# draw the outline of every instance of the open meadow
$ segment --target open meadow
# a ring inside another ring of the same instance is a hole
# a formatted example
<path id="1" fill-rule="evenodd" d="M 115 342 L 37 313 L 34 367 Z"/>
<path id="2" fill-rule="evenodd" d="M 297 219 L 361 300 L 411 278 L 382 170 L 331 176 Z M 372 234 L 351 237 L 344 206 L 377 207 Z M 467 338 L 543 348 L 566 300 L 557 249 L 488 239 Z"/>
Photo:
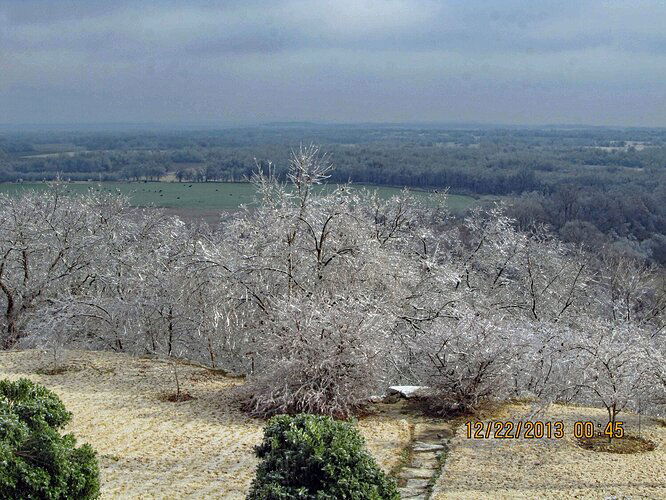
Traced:
<path id="1" fill-rule="evenodd" d="M 251 205 L 255 200 L 256 190 L 252 183 L 206 182 L 202 183 L 178 182 L 68 182 L 65 189 L 69 193 L 84 193 L 91 189 L 97 192 L 118 193 L 129 197 L 131 205 L 143 207 L 151 206 L 169 209 L 169 212 L 189 218 L 201 215 L 207 219 L 221 211 L 236 210 L 242 205 Z M 0 193 L 18 193 L 28 190 L 36 190 L 40 191 L 48 189 L 49 183 L 33 182 L 0 183 Z M 470 196 L 449 194 L 447 198 L 448 207 L 455 213 L 460 213 L 477 204 L 478 200 Z M 401 189 L 396 187 L 378 186 L 364 186 L 359 184 L 353 187 L 358 188 L 366 187 L 370 190 L 376 190 L 380 198 L 385 199 L 399 193 Z M 427 191 L 413 190 L 415 196 L 426 198 L 431 194 Z"/>
<path id="2" fill-rule="evenodd" d="M 243 498 L 247 492 L 257 463 L 252 450 L 261 440 L 264 422 L 244 415 L 237 407 L 233 396 L 242 379 L 226 377 L 214 371 L 184 364 L 178 366 L 182 388 L 194 399 L 177 403 L 165 401 L 164 396 L 175 391 L 171 364 L 161 361 L 105 352 L 71 351 L 65 361 L 70 370 L 48 376 L 51 358 L 40 350 L 0 352 L 0 378 L 16 379 L 26 377 L 44 385 L 58 394 L 74 417 L 66 431 L 74 433 L 80 442 L 89 442 L 99 452 L 103 498 Z M 666 495 L 666 427 L 658 421 L 644 417 L 641 432 L 657 445 L 654 451 L 631 455 L 619 455 L 586 451 L 578 447 L 573 439 L 553 440 L 468 440 L 460 426 L 451 441 L 443 471 L 435 486 L 432 498 L 560 498 L 574 495 L 578 498 L 602 498 L 612 495 L 663 499 Z M 412 413 L 383 412 L 377 404 L 378 414 L 363 418 L 357 423 L 371 452 L 385 471 L 395 473 L 409 443 L 413 422 L 420 417 Z M 599 409 L 555 406 L 542 418 L 565 419 L 568 424 L 576 419 L 603 418 Z M 506 406 L 498 418 L 526 418 L 529 408 L 525 405 Z M 627 425 L 634 432 L 636 417 L 631 416 Z"/>

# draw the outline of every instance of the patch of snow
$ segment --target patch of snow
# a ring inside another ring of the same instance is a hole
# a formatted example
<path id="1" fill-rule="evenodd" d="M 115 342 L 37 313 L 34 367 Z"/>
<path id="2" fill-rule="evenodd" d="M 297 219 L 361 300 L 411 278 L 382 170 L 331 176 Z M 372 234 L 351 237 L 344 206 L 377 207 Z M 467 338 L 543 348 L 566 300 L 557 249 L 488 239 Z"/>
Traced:
<path id="1" fill-rule="evenodd" d="M 408 399 L 416 396 L 420 395 L 423 391 L 429 388 L 425 386 L 390 386 L 389 389 L 389 394 L 399 394 L 403 397 Z"/>

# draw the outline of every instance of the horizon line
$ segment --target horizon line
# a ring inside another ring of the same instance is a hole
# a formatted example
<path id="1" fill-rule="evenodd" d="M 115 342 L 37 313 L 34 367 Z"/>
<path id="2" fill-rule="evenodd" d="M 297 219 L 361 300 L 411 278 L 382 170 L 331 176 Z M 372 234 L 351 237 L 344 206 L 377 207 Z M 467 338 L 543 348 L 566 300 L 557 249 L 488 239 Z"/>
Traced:
<path id="1" fill-rule="evenodd" d="M 176 131 L 187 129 L 213 130 L 271 127 L 291 127 L 295 128 L 320 127 L 404 127 L 482 129 L 494 128 L 501 129 L 553 129 L 557 128 L 574 129 L 636 129 L 655 130 L 666 129 L 666 126 L 615 124 L 598 125 L 573 123 L 547 123 L 537 124 L 467 121 L 352 121 L 338 122 L 303 120 L 273 120 L 261 122 L 169 122 L 150 121 L 146 122 L 129 121 L 73 122 L 23 123 L 0 123 L 0 131 L 6 132 L 14 129 L 18 131 L 46 131 L 55 129 L 74 132 L 89 129 L 96 129 L 102 131 L 127 127 L 131 128 L 135 131 L 146 131 L 158 129 Z"/>

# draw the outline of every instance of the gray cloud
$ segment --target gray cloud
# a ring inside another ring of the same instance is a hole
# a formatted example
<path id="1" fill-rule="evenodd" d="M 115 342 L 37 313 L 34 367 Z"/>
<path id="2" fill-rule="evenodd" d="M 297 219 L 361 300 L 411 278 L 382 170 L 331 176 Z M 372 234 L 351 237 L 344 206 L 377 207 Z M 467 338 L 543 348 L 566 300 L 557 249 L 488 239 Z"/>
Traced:
<path id="1" fill-rule="evenodd" d="M 292 0 L 175 1 L 7 0 L 0 5 L 0 123 L 109 121 L 244 122 L 271 120 L 372 121 L 476 121 L 518 123 L 568 122 L 597 124 L 666 125 L 666 3 L 658 1 L 563 1 L 475 0 L 462 2 L 430 0 Z"/>

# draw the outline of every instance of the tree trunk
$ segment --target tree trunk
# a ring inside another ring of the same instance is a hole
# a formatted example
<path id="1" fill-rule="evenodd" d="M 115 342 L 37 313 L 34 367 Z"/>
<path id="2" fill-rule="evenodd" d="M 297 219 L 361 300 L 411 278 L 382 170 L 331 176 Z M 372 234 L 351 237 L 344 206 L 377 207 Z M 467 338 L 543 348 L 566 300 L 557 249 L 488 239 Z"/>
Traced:
<path id="1" fill-rule="evenodd" d="M 8 288 L 0 281 L 0 287 L 5 294 L 7 299 L 7 305 L 5 313 L 6 327 L 2 340 L 2 344 L 0 347 L 4 350 L 10 349 L 19 341 L 19 332 L 16 319 L 15 302 L 13 297 Z"/>
<path id="2" fill-rule="evenodd" d="M 20 337 L 18 328 L 16 324 L 16 320 L 12 314 L 7 314 L 6 316 L 7 326 L 4 337 L 2 340 L 2 344 L 1 346 L 2 350 L 8 350 L 12 348 L 17 344 Z"/>
<path id="3" fill-rule="evenodd" d="M 178 374 L 178 369 L 175 361 L 172 361 L 172 364 L 173 370 L 176 386 L 176 399 L 180 401 L 180 386 Z"/>

